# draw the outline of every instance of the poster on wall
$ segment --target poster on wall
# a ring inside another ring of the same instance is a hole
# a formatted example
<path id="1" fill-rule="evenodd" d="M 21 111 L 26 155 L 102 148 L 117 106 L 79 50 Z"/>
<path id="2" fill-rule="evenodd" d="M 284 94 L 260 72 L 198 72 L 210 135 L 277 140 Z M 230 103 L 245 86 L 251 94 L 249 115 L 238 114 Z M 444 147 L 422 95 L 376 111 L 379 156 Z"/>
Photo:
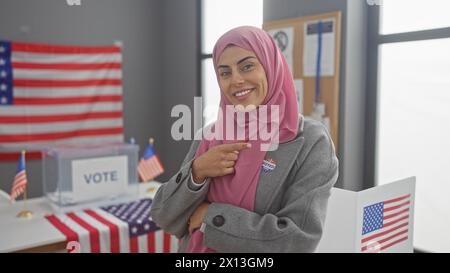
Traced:
<path id="1" fill-rule="evenodd" d="M 311 21 L 305 23 L 304 35 L 303 39 L 304 43 L 303 51 L 303 72 L 305 77 L 312 77 L 317 75 L 317 60 L 320 59 L 320 76 L 333 76 L 335 72 L 334 70 L 335 50 L 335 20 L 333 19 L 320 21 L 322 22 L 321 28 L 318 21 Z M 320 53 L 320 58 L 317 57 Z"/>
<path id="2" fill-rule="evenodd" d="M 294 73 L 293 66 L 293 59 L 294 37 L 294 29 L 293 27 L 289 27 L 287 28 L 281 28 L 269 30 L 268 32 L 273 38 L 276 42 L 279 48 L 286 59 L 287 62 L 289 67 L 292 74 Z"/>

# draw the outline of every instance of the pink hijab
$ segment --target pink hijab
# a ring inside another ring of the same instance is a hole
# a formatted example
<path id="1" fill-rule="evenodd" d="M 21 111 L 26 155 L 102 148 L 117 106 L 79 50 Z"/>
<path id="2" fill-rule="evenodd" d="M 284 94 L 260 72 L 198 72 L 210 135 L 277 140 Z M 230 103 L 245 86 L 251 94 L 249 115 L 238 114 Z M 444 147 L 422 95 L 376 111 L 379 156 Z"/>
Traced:
<path id="1" fill-rule="evenodd" d="M 280 124 L 265 124 L 269 126 L 279 126 L 279 142 L 283 143 L 294 139 L 297 135 L 299 122 L 299 115 L 293 79 L 286 60 L 269 34 L 259 28 L 247 26 L 243 26 L 232 29 L 219 38 L 213 50 L 213 61 L 217 79 L 220 80 L 217 69 L 218 61 L 225 48 L 232 45 L 254 52 L 265 71 L 268 83 L 268 92 L 262 104 L 267 106 L 278 105 L 279 109 Z M 267 152 L 260 149 L 261 145 L 264 141 L 260 139 L 254 140 L 248 140 L 248 122 L 239 125 L 232 116 L 235 127 L 245 126 L 247 142 L 252 144 L 251 148 L 240 151 L 238 160 L 236 161 L 234 174 L 211 178 L 209 190 L 207 197 L 209 202 L 230 204 L 250 211 L 254 210 L 256 191 L 262 164 Z M 187 252 L 215 252 L 214 250 L 206 247 L 203 243 L 203 233 L 199 230 L 195 230 L 192 235 L 187 248 Z M 196 158 L 214 146 L 228 143 L 245 142 L 241 140 L 210 140 L 202 139 L 195 156 Z M 224 114 L 226 105 L 231 105 L 225 96 L 221 93 L 220 107 Z M 226 132 L 225 120 L 219 116 L 213 127 L 218 127 L 222 122 L 224 134 Z M 268 123 L 272 123 L 269 117 Z"/>

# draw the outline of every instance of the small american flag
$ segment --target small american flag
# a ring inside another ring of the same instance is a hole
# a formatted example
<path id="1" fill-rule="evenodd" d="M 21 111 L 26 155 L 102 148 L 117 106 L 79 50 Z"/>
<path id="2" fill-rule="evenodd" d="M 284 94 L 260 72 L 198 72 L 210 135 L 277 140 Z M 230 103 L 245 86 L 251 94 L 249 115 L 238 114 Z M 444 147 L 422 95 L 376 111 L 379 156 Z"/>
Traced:
<path id="1" fill-rule="evenodd" d="M 117 46 L 79 46 L 53 45 L 5 41 L 0 40 L 0 160 L 12 160 L 18 157 L 21 150 L 27 150 L 27 159 L 34 159 L 41 158 L 41 149 L 56 144 L 123 142 L 122 94 L 121 48 Z"/>
<path id="2" fill-rule="evenodd" d="M 20 156 L 18 165 L 16 173 L 12 187 L 10 197 L 11 202 L 14 202 L 17 197 L 25 191 L 27 184 L 27 178 L 25 164 L 25 152 L 23 151 Z"/>
<path id="3" fill-rule="evenodd" d="M 155 252 L 162 253 L 176 252 L 178 247 L 178 239 L 162 230 L 151 220 L 150 215 L 151 199 L 141 199 L 136 201 L 99 208 L 88 209 L 81 211 L 49 215 L 45 218 L 65 235 L 68 242 L 74 241 L 79 243 L 81 253 L 151 253 Z"/>
<path id="4" fill-rule="evenodd" d="M 409 222 L 409 216 L 411 203 L 410 199 L 411 195 L 409 194 L 364 207 L 363 218 L 363 223 L 361 245 L 361 252 L 380 252 L 393 246 L 408 240 Z"/>
<path id="5" fill-rule="evenodd" d="M 262 165 L 262 171 L 266 173 L 269 172 L 273 171 L 276 167 L 276 161 L 270 158 L 266 159 L 264 159 Z"/>
<path id="6" fill-rule="evenodd" d="M 138 172 L 143 182 L 148 181 L 149 181 L 153 179 L 164 172 L 164 168 L 159 158 L 154 152 L 153 146 L 150 142 L 147 146 L 146 150 L 143 157 L 140 161 L 138 165 Z"/>

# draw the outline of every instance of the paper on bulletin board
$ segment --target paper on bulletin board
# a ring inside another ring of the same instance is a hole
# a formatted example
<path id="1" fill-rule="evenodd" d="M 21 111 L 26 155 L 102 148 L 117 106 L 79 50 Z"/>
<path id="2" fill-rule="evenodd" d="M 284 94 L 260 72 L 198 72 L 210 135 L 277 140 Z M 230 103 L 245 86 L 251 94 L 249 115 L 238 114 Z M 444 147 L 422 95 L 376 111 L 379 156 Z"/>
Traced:
<path id="1" fill-rule="evenodd" d="M 268 32 L 273 38 L 276 42 L 278 46 L 285 58 L 292 74 L 293 74 L 293 59 L 294 37 L 294 29 L 293 27 L 290 27 L 286 28 L 282 28 L 269 30 Z"/>
<path id="2" fill-rule="evenodd" d="M 294 82 L 297 98 L 298 105 L 298 109 L 299 113 L 303 113 L 303 80 L 301 79 L 295 79 Z"/>
<path id="3" fill-rule="evenodd" d="M 318 48 L 318 21 L 305 22 L 304 36 L 303 59 L 303 73 L 305 77 L 309 77 L 316 76 Z M 334 76 L 335 49 L 335 39 L 336 35 L 335 26 L 335 19 L 327 19 L 321 21 L 323 22 L 322 33 L 321 67 L 320 74 L 322 76 Z"/>

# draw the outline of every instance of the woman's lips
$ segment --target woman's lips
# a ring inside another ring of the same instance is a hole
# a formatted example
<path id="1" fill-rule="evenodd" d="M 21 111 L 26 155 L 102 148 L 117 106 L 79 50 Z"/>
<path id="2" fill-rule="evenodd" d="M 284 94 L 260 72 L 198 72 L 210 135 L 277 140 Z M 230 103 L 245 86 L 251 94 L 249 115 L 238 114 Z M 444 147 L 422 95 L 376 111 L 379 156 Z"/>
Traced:
<path id="1" fill-rule="evenodd" d="M 250 88 L 252 89 L 248 89 L 244 91 L 240 91 L 235 93 L 234 95 L 233 93 L 234 98 L 235 98 L 240 101 L 246 100 L 251 94 L 255 89 L 256 88 Z"/>

